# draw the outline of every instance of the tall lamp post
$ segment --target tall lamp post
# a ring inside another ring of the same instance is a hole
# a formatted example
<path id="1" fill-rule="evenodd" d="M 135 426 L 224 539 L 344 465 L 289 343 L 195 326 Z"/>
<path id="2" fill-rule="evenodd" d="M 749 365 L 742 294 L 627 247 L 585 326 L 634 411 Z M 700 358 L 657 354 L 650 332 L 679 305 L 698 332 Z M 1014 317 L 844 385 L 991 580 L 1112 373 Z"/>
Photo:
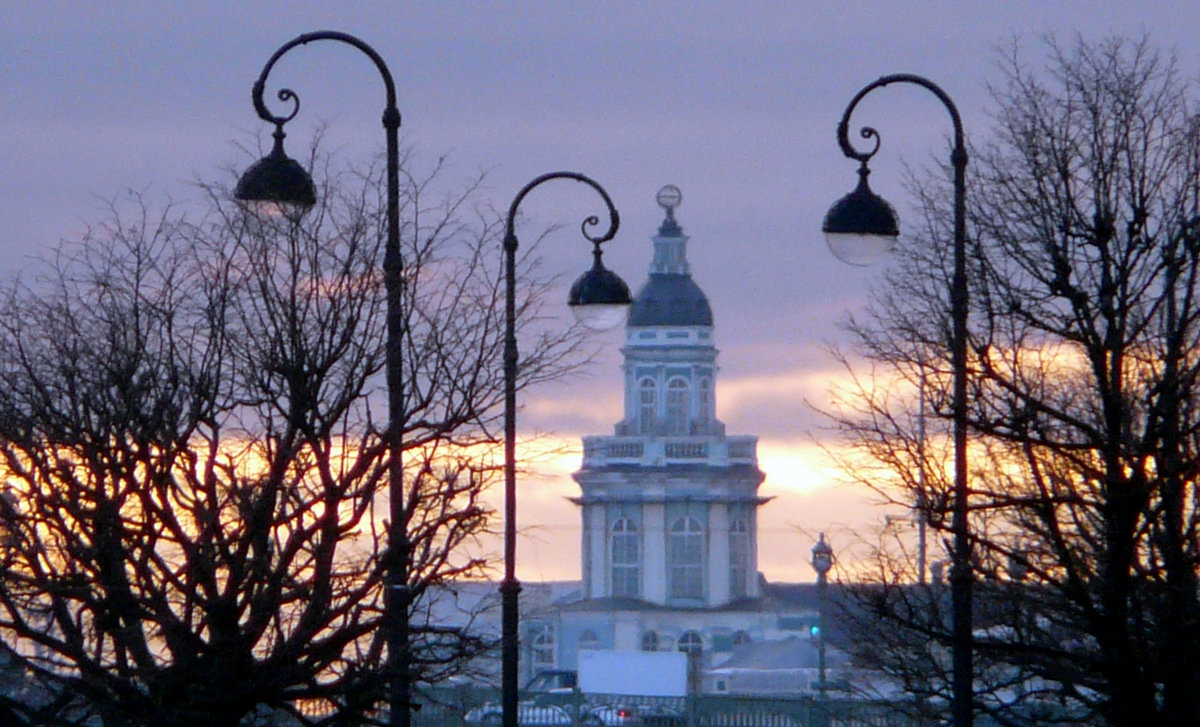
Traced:
<path id="1" fill-rule="evenodd" d="M 861 99 L 875 89 L 895 83 L 914 84 L 932 92 L 944 105 L 951 117 L 954 133 L 951 161 L 954 172 L 954 207 L 953 272 L 950 291 L 952 325 L 951 354 L 953 374 L 953 401 L 952 405 L 954 462 L 952 534 L 953 544 L 951 581 L 952 601 L 952 645 L 953 661 L 952 708 L 955 727 L 970 727 L 973 722 L 971 551 L 968 529 L 967 445 L 967 334 L 968 294 L 965 260 L 966 245 L 965 222 L 965 173 L 967 157 L 961 120 L 955 105 L 942 89 L 925 78 L 910 74 L 892 74 L 880 78 L 861 89 L 849 103 L 837 128 L 838 143 L 846 157 L 860 161 L 858 188 L 833 204 L 824 220 L 823 229 L 831 251 L 840 259 L 851 264 L 866 265 L 890 248 L 898 234 L 897 218 L 892 207 L 868 188 L 868 160 L 879 150 L 879 133 L 872 127 L 862 127 L 861 138 L 875 142 L 869 151 L 857 151 L 848 141 L 849 118 Z"/>
<path id="2" fill-rule="evenodd" d="M 827 575 L 833 565 L 833 550 L 821 532 L 818 541 L 812 549 L 811 565 L 817 574 L 818 602 L 819 613 L 818 619 L 818 692 L 823 700 L 827 696 L 826 665 L 827 594 Z"/>
<path id="3" fill-rule="evenodd" d="M 292 48 L 315 41 L 332 40 L 353 46 L 368 56 L 380 72 L 386 90 L 386 104 L 382 118 L 386 140 L 386 178 L 387 230 L 383 266 L 386 307 L 385 367 L 388 413 L 386 432 L 389 512 L 384 621 L 387 655 L 385 669 L 388 681 L 389 726 L 406 727 L 410 724 L 409 625 L 407 616 L 409 547 L 403 499 L 402 423 L 404 402 L 401 369 L 401 350 L 404 327 L 402 311 L 404 287 L 399 235 L 398 131 L 401 121 L 392 74 L 379 54 L 365 42 L 348 34 L 335 31 L 320 31 L 303 34 L 280 46 L 266 63 L 252 89 L 252 102 L 261 119 L 275 125 L 273 149 L 246 171 L 237 184 L 234 197 L 245 202 L 280 206 L 285 213 L 297 217 L 314 204 L 316 199 L 314 183 L 303 167 L 283 152 L 284 126 L 299 110 L 298 94 L 286 87 L 277 92 L 278 100 L 292 104 L 289 114 L 273 115 L 262 100 L 266 80 L 275 63 Z"/>
<path id="4" fill-rule="evenodd" d="M 581 230 L 584 237 L 593 244 L 593 264 L 569 289 L 568 304 L 577 320 L 596 331 L 614 327 L 624 320 L 625 311 L 632 301 L 628 286 L 614 273 L 603 267 L 601 245 L 615 236 L 619 226 L 619 215 L 606 191 L 596 182 L 581 174 L 563 171 L 544 174 L 525 185 L 515 196 L 508 211 L 504 241 L 506 302 L 505 309 L 504 371 L 505 401 L 504 578 L 499 588 L 502 602 L 502 727 L 518 727 L 519 606 L 520 584 L 515 574 L 516 522 L 516 383 L 518 364 L 518 351 L 516 338 L 515 265 L 518 242 L 514 228 L 518 208 L 528 193 L 541 184 L 556 179 L 574 180 L 590 186 L 603 198 L 609 213 L 609 228 L 598 237 L 588 231 L 601 222 L 597 216 L 589 216 L 582 223 Z"/>

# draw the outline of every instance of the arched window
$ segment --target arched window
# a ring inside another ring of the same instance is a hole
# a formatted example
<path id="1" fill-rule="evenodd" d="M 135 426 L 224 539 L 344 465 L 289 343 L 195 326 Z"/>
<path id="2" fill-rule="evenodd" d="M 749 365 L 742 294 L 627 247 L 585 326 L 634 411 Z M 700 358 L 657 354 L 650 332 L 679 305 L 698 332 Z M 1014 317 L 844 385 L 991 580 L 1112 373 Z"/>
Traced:
<path id="1" fill-rule="evenodd" d="M 653 652 L 659 650 L 659 638 L 657 632 L 651 630 L 646 632 L 642 635 L 641 648 L 642 651 Z"/>
<path id="2" fill-rule="evenodd" d="M 685 379 L 677 377 L 668 381 L 666 404 L 666 418 L 667 432 L 671 434 L 688 434 L 688 385 Z"/>
<path id="3" fill-rule="evenodd" d="M 691 655 L 700 655 L 703 651 L 703 641 L 700 635 L 694 631 L 687 631 L 680 636 L 677 645 L 678 650 Z"/>
<path id="4" fill-rule="evenodd" d="M 541 669 L 553 668 L 555 663 L 555 642 L 553 625 L 545 624 L 535 631 L 531 643 L 531 658 L 533 673 L 537 673 Z"/>
<path id="5" fill-rule="evenodd" d="M 739 519 L 731 522 L 729 536 L 730 598 L 741 598 L 747 596 L 750 558 L 750 547 L 749 528 L 747 522 Z"/>
<path id="6" fill-rule="evenodd" d="M 671 598 L 698 599 L 703 598 L 703 571 L 704 535 L 702 527 L 696 519 L 689 517 L 684 517 L 676 520 L 671 528 L 668 545 L 668 593 Z"/>
<path id="7" fill-rule="evenodd" d="M 653 433 L 657 404 L 657 391 L 654 379 L 646 377 L 639 382 L 638 401 L 637 430 L 639 434 L 645 435 Z"/>
<path id="8" fill-rule="evenodd" d="M 698 385 L 697 392 L 697 411 L 696 420 L 699 427 L 707 427 L 713 418 L 712 381 L 706 377 L 701 379 Z"/>
<path id="9" fill-rule="evenodd" d="M 640 571 L 639 536 L 636 524 L 628 518 L 620 518 L 613 523 L 610 544 L 611 580 L 611 595 L 618 597 L 638 597 L 640 593 Z"/>
<path id="10" fill-rule="evenodd" d="M 578 644 L 579 651 L 590 650 L 594 650 L 599 648 L 599 641 L 598 637 L 594 631 L 589 629 L 582 632 L 579 637 Z"/>

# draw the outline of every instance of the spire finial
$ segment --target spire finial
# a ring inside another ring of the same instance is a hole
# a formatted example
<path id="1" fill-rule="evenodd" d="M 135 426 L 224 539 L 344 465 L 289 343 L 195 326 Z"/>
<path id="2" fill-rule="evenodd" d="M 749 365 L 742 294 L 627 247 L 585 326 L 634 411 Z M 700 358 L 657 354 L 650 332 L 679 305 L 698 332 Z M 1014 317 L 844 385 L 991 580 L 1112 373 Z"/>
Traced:
<path id="1" fill-rule="evenodd" d="M 664 186 L 657 192 L 656 197 L 657 202 L 666 212 L 669 220 L 674 221 L 674 210 L 682 204 L 682 195 L 681 191 L 677 186 L 668 184 Z"/>
<path id="2" fill-rule="evenodd" d="M 665 236 L 678 236 L 682 235 L 682 229 L 675 220 L 674 210 L 681 205 L 683 196 L 681 191 L 677 186 L 668 184 L 659 189 L 656 195 L 656 201 L 666 212 L 666 218 L 660 227 L 659 234 Z"/>

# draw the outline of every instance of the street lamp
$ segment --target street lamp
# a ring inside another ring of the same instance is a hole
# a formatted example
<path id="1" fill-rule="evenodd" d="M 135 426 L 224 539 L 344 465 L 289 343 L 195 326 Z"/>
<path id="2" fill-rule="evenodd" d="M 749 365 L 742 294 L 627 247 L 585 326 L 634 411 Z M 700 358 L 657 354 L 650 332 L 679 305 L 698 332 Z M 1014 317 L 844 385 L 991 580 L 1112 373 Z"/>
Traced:
<path id="1" fill-rule="evenodd" d="M 502 727 L 517 727 L 519 635 L 519 593 L 521 589 L 515 574 L 516 520 L 516 480 L 515 469 L 517 347 L 515 331 L 515 265 L 518 242 L 514 228 L 518 208 L 527 194 L 540 184 L 557 179 L 570 179 L 589 185 L 603 198 L 609 213 L 609 227 L 603 235 L 595 236 L 588 231 L 600 222 L 598 216 L 589 216 L 582 222 L 581 233 L 593 246 L 593 266 L 575 281 L 569 290 L 568 303 L 577 320 L 596 331 L 614 327 L 624 320 L 625 311 L 632 301 L 628 286 L 616 274 L 603 267 L 601 245 L 615 236 L 619 225 L 619 216 L 606 191 L 592 179 L 574 172 L 554 172 L 541 175 L 524 186 L 514 198 L 508 212 L 504 242 L 506 307 L 504 358 L 505 407 L 505 479 L 504 578 L 499 588 L 502 601 L 502 683 Z"/>
<path id="2" fill-rule="evenodd" d="M 825 644 L 827 624 L 827 575 L 833 565 L 833 550 L 824 537 L 823 531 L 819 536 L 818 542 L 812 549 L 811 565 L 817 574 L 818 598 L 819 599 L 818 634 L 818 691 L 822 700 L 826 695 L 826 653 Z"/>
<path id="3" fill-rule="evenodd" d="M 266 79 L 276 62 L 290 49 L 313 41 L 332 40 L 351 45 L 366 54 L 379 70 L 386 90 L 386 104 L 382 118 L 386 139 L 387 233 L 383 266 L 386 307 L 385 371 L 388 407 L 386 432 L 389 511 L 384 623 L 387 652 L 385 670 L 388 680 L 389 726 L 406 727 L 410 724 L 409 640 L 407 568 L 409 552 L 403 504 L 403 468 L 402 451 L 403 385 L 401 373 L 401 350 L 404 327 L 402 311 L 404 289 L 403 270 L 399 238 L 398 130 L 401 122 L 393 79 L 387 66 L 375 49 L 356 37 L 338 31 L 319 31 L 298 36 L 280 47 L 267 61 L 252 89 L 253 105 L 262 119 L 275 125 L 273 148 L 269 154 L 249 168 L 236 185 L 235 198 L 250 204 L 274 206 L 294 219 L 316 202 L 314 183 L 302 166 L 283 153 L 284 126 L 300 110 L 297 93 L 285 87 L 276 93 L 280 101 L 292 103 L 291 112 L 281 116 L 273 115 L 262 102 Z"/>
<path id="4" fill-rule="evenodd" d="M 866 182 L 868 161 L 878 150 L 880 143 L 878 132 L 869 126 L 860 130 L 862 138 L 875 141 L 873 147 L 864 153 L 853 148 L 848 139 L 849 118 L 860 100 L 873 90 L 894 83 L 915 84 L 931 92 L 944 104 L 953 121 L 954 137 L 951 159 L 954 174 L 954 207 L 953 272 L 950 291 L 952 326 L 951 352 L 953 375 L 953 429 L 954 469 L 952 529 L 953 543 L 951 580 L 953 629 L 952 634 L 953 668 L 952 707 L 955 727 L 969 727 L 973 723 L 971 552 L 968 534 L 967 443 L 967 336 L 968 292 L 966 276 L 965 191 L 965 173 L 967 158 L 961 121 L 957 108 L 942 89 L 925 78 L 910 74 L 892 74 L 880 78 L 861 89 L 847 106 L 837 130 L 838 143 L 846 157 L 860 161 L 859 184 L 854 191 L 837 202 L 826 215 L 823 228 L 829 246 L 837 257 L 853 264 L 866 264 L 890 248 L 899 233 L 895 213 L 887 203 L 869 190 Z"/>

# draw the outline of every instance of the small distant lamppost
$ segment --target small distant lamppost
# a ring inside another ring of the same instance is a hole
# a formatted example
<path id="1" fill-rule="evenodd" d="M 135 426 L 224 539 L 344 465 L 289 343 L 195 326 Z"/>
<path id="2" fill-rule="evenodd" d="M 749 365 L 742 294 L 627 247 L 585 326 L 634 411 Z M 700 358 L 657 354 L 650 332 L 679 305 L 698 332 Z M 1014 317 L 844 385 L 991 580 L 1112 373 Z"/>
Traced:
<path id="1" fill-rule="evenodd" d="M 819 536 L 818 542 L 812 549 L 811 565 L 817 574 L 818 597 L 819 601 L 818 630 L 818 693 L 823 700 L 826 695 L 827 684 L 826 679 L 826 649 L 827 611 L 827 576 L 833 564 L 833 550 L 824 537 L 823 531 Z"/>
<path id="2" fill-rule="evenodd" d="M 505 313 L 504 372 L 505 394 L 504 421 L 505 425 L 504 554 L 505 576 L 499 588 L 502 600 L 502 683 L 502 727 L 518 727 L 519 596 L 521 588 L 515 574 L 516 554 L 516 477 L 515 473 L 516 411 L 516 387 L 518 352 L 515 331 L 516 315 L 515 296 L 515 265 L 518 242 L 514 228 L 518 208 L 527 194 L 540 184 L 555 179 L 575 180 L 592 187 L 603 199 L 609 214 L 609 228 L 598 237 L 588 231 L 600 222 L 597 216 L 587 216 L 581 227 L 582 235 L 593 244 L 593 264 L 569 289 L 568 304 L 577 320 L 593 330 L 604 330 L 620 325 L 632 300 L 629 289 L 622 279 L 603 265 L 601 245 L 615 236 L 619 226 L 619 215 L 606 191 L 592 179 L 574 172 L 553 172 L 537 177 L 522 188 L 514 198 L 508 211 L 504 241 L 506 306 Z"/>
<path id="3" fill-rule="evenodd" d="M 300 110 L 297 93 L 285 87 L 276 93 L 280 101 L 292 103 L 291 113 L 277 117 L 268 110 L 262 98 L 266 80 L 275 63 L 292 48 L 315 41 L 332 40 L 351 45 L 369 57 L 380 72 L 386 90 L 386 104 L 382 118 L 386 142 L 386 198 L 387 230 L 383 266 L 386 307 L 385 361 L 388 414 L 386 433 L 389 509 L 384 625 L 387 648 L 386 672 L 388 681 L 389 726 L 406 727 L 410 723 L 409 628 L 407 615 L 409 547 L 403 505 L 402 421 L 403 416 L 402 345 L 404 330 L 403 304 L 404 282 L 399 236 L 398 131 L 401 121 L 392 74 L 379 54 L 364 41 L 340 31 L 321 31 L 303 34 L 281 46 L 267 61 L 252 89 L 252 101 L 260 118 L 275 125 L 273 148 L 269 154 L 250 167 L 238 181 L 234 196 L 244 202 L 275 208 L 295 220 L 317 201 L 314 183 L 302 166 L 283 152 L 284 126 Z"/>
<path id="4" fill-rule="evenodd" d="M 882 77 L 864 87 L 852 98 L 837 128 L 838 143 L 846 157 L 860 161 L 859 182 L 855 190 L 835 203 L 825 217 L 822 229 L 833 254 L 845 262 L 858 265 L 870 264 L 890 249 L 899 233 L 895 212 L 889 204 L 870 190 L 867 183 L 868 161 L 879 150 L 879 133 L 872 127 L 863 127 L 860 132 L 862 138 L 875 141 L 870 151 L 861 152 L 852 147 L 848 139 L 849 118 L 860 100 L 873 90 L 894 83 L 914 84 L 932 92 L 944 105 L 951 117 L 954 133 L 951 161 L 954 173 L 954 207 L 953 272 L 950 290 L 952 326 L 951 352 L 953 375 L 953 428 L 954 468 L 952 533 L 953 539 L 951 582 L 953 628 L 952 639 L 953 667 L 952 707 L 955 727 L 971 727 L 973 720 L 971 553 L 968 526 L 967 452 L 967 332 L 968 294 L 965 259 L 966 244 L 965 221 L 965 172 L 967 161 L 962 124 L 956 106 L 942 89 L 925 78 L 910 74 L 895 74 Z"/>

